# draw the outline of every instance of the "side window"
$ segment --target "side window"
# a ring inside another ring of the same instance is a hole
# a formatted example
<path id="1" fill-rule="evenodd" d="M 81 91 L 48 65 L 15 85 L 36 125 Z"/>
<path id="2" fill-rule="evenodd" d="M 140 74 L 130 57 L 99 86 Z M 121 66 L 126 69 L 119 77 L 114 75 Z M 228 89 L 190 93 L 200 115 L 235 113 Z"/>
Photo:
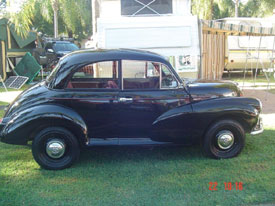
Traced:
<path id="1" fill-rule="evenodd" d="M 151 89 L 159 89 L 160 87 L 160 73 L 159 75 L 160 68 L 160 64 L 158 63 L 143 61 L 123 60 L 122 63 L 122 71 L 123 85 L 123 89 L 142 89 L 146 90 Z"/>
<path id="2" fill-rule="evenodd" d="M 167 66 L 162 64 L 161 67 L 162 71 L 161 88 L 174 88 L 178 87 L 178 82 L 176 80 L 174 76 L 168 68 Z"/>
<path id="3" fill-rule="evenodd" d="M 74 88 L 91 89 L 89 88 L 96 89 L 118 89 L 119 82 L 118 79 L 118 62 L 116 61 L 103 61 L 105 62 L 92 63 L 94 64 L 87 65 L 78 69 L 73 75 L 71 79 L 68 83 L 67 88 L 74 89 Z"/>

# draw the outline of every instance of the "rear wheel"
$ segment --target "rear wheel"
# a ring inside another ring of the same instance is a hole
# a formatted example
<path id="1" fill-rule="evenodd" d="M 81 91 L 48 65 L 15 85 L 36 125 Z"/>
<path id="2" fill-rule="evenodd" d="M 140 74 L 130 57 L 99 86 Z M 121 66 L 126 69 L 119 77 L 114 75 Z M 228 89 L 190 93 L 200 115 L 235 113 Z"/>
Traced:
<path id="1" fill-rule="evenodd" d="M 65 128 L 57 127 L 51 127 L 44 129 L 37 134 L 34 139 L 32 145 L 32 150 L 33 156 L 37 163 L 42 167 L 46 169 L 55 170 L 63 169 L 69 167 L 78 159 L 80 152 L 79 145 L 77 140 L 73 134 Z"/>
<path id="2" fill-rule="evenodd" d="M 222 120 L 217 122 L 211 126 L 210 127 L 206 133 L 204 138 L 203 145 L 204 152 L 209 156 L 215 158 L 231 158 L 237 156 L 242 150 L 244 146 L 245 142 L 245 133 L 243 128 L 238 122 L 231 120 Z"/>

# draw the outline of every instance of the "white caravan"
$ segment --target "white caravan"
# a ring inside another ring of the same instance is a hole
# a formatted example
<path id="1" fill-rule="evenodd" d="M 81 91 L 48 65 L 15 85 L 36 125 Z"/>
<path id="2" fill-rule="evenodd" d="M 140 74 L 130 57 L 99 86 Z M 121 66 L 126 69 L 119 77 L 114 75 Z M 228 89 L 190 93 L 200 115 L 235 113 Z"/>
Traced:
<path id="1" fill-rule="evenodd" d="M 255 71 L 256 68 L 261 69 L 266 69 L 273 68 L 274 64 L 275 52 L 271 52 L 274 50 L 274 43 L 275 37 L 269 36 L 228 36 L 226 55 L 226 60 L 225 69 L 229 70 L 233 70 L 237 69 L 239 70 L 248 69 L 252 69 Z M 257 27 L 270 27 L 270 28 L 275 26 L 275 20 L 274 16 L 270 18 L 229 18 L 221 19 L 220 21 L 230 24 L 247 25 Z"/>
<path id="2" fill-rule="evenodd" d="M 100 1 L 94 0 L 94 21 L 96 21 L 95 34 L 93 37 L 95 48 L 105 48 L 109 49 L 122 48 L 138 49 L 150 51 L 158 53 L 167 57 L 176 69 L 179 75 L 184 78 L 198 78 L 200 57 L 199 25 L 197 17 L 191 15 L 191 0 L 162 0 L 146 1 L 128 0 L 102 0 Z"/>

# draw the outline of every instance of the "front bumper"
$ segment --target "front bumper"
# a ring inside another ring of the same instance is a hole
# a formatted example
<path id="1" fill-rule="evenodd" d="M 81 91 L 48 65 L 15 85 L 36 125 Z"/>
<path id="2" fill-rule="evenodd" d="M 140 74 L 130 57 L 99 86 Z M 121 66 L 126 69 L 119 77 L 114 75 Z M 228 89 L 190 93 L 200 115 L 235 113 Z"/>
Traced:
<path id="1" fill-rule="evenodd" d="M 257 124 L 253 129 L 250 134 L 253 135 L 257 135 L 263 133 L 264 130 L 263 125 L 262 117 L 259 117 L 258 120 Z"/>

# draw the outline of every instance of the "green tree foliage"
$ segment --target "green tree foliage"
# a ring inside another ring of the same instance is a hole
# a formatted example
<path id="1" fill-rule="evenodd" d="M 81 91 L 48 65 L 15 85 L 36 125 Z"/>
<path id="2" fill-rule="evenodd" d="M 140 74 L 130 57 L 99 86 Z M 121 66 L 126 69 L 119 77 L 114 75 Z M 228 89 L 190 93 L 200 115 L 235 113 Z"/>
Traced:
<path id="1" fill-rule="evenodd" d="M 59 19 L 59 33 L 74 37 L 80 40 L 92 34 L 91 0 L 59 0 L 58 21 Z M 17 32 L 24 36 L 30 29 L 34 29 L 48 35 L 53 35 L 53 15 L 52 0 L 26 0 L 21 9 L 18 13 L 9 14 L 11 22 L 16 25 Z"/>
<path id="2" fill-rule="evenodd" d="M 261 2 L 258 0 L 249 0 L 245 5 L 241 5 L 241 12 L 240 16 L 245 17 L 257 17 L 261 16 L 259 14 L 261 11 Z"/>
<path id="3" fill-rule="evenodd" d="M 250 0 L 243 6 L 242 11 L 242 16 L 252 17 L 250 16 L 257 17 L 264 17 L 271 16 L 273 12 L 273 9 L 275 9 L 275 0 Z"/>
<path id="4" fill-rule="evenodd" d="M 231 0 L 218 0 L 220 1 L 215 1 L 213 7 L 213 19 L 218 19 L 228 17 L 233 17 L 235 13 L 235 3 Z"/>
<path id="5" fill-rule="evenodd" d="M 217 19 L 229 17 L 234 17 L 235 13 L 235 1 L 231 0 L 192 0 L 192 13 L 196 15 L 198 15 L 199 18 L 204 19 Z M 274 8 L 275 10 L 275 0 L 249 0 L 247 1 L 240 1 L 239 3 L 239 7 L 238 11 L 239 13 L 239 17 L 264 17 L 271 16 L 273 11 Z"/>
<path id="6" fill-rule="evenodd" d="M 192 0 L 192 13 L 198 16 L 198 18 L 203 19 L 212 19 L 213 9 L 213 1 L 215 0 Z"/>

